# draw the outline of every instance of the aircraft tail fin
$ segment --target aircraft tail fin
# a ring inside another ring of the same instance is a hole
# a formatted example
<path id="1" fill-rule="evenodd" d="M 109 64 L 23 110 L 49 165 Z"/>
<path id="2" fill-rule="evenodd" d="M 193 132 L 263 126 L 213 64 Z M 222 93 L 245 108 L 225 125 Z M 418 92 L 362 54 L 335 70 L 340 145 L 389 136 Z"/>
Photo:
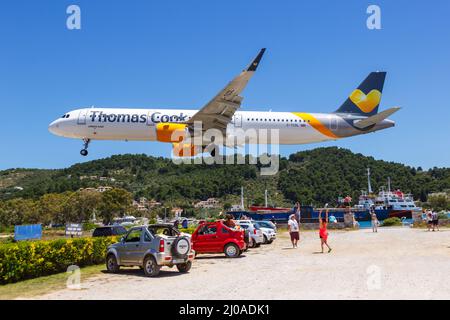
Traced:
<path id="1" fill-rule="evenodd" d="M 379 105 L 381 100 L 382 92 L 386 75 L 386 72 L 371 72 L 366 78 L 349 96 L 346 100 L 335 113 L 346 113 L 367 116 L 371 116 L 377 114 Z"/>

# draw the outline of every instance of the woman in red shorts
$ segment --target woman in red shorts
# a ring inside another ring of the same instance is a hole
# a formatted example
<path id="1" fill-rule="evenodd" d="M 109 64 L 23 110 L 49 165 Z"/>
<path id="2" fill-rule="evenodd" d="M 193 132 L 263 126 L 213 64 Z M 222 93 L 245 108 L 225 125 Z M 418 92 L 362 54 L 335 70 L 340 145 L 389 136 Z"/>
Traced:
<path id="1" fill-rule="evenodd" d="M 327 228 L 328 222 L 328 215 L 329 209 L 326 210 L 325 220 L 323 220 L 321 216 L 322 212 L 322 210 L 320 210 L 319 215 L 319 236 L 321 240 L 321 247 L 322 251 L 321 251 L 323 254 L 324 244 L 328 247 L 328 252 L 329 254 L 332 250 L 330 246 L 329 246 L 327 242 L 328 236 Z"/>

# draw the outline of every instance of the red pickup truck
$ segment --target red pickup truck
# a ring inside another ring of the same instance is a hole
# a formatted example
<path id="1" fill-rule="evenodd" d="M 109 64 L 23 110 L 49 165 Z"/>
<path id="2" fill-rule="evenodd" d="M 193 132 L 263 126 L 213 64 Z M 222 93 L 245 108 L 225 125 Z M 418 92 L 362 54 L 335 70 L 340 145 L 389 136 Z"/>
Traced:
<path id="1" fill-rule="evenodd" d="M 228 257 L 232 258 L 239 257 L 247 247 L 244 238 L 244 230 L 234 230 L 224 225 L 222 221 L 217 221 L 215 222 L 207 222 L 200 224 L 192 235 L 191 239 L 193 248 L 196 253 L 223 253 Z"/>

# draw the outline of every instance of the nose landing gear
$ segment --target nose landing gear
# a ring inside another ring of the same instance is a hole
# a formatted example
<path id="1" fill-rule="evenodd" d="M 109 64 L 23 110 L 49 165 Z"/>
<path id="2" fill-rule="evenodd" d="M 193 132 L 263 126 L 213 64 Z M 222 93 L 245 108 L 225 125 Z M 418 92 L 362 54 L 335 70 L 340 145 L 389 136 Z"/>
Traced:
<path id="1" fill-rule="evenodd" d="M 90 141 L 91 140 L 86 138 L 84 139 L 83 140 L 83 148 L 80 152 L 81 155 L 83 156 L 87 156 L 88 154 L 88 149 L 87 151 Z"/>

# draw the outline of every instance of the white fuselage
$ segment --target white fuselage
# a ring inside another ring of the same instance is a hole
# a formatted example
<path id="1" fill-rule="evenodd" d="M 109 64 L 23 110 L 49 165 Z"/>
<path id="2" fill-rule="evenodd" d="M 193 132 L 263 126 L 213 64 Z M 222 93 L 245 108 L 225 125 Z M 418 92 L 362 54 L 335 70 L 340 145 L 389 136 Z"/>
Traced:
<path id="1" fill-rule="evenodd" d="M 161 123 L 180 123 L 188 120 L 199 110 L 171 109 L 135 109 L 113 108 L 87 108 L 72 111 L 50 124 L 49 129 L 54 134 L 70 138 L 97 140 L 157 141 L 157 126 Z M 342 119 L 334 114 L 303 114 L 299 114 L 287 112 L 243 111 L 237 111 L 234 116 L 232 122 L 227 125 L 227 135 L 233 135 L 236 129 L 246 130 L 253 129 L 257 130 L 264 129 L 278 129 L 279 135 L 279 144 L 302 144 L 337 139 L 338 137 L 331 135 L 327 128 L 337 128 L 338 124 Z M 313 120 L 320 120 L 319 124 L 326 129 L 317 128 L 317 121 Z"/>

